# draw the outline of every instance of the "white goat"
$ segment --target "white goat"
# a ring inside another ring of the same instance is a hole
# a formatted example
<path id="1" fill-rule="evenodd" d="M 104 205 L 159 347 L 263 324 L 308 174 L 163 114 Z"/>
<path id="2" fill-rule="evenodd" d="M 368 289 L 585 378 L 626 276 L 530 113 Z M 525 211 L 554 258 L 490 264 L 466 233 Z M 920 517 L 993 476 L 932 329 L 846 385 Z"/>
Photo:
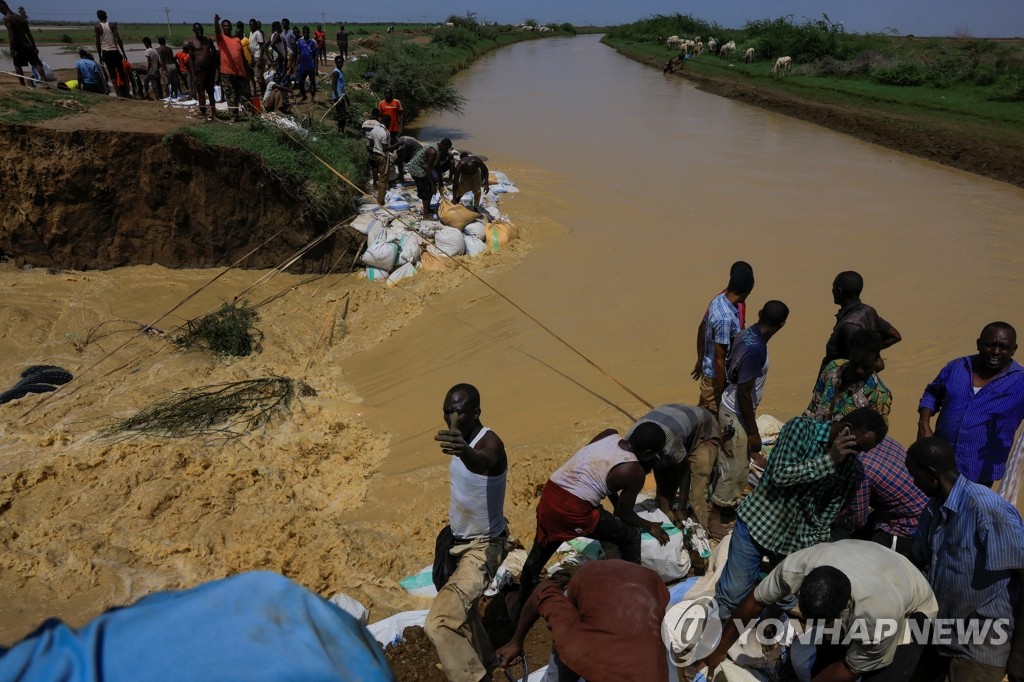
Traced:
<path id="1" fill-rule="evenodd" d="M 792 62 L 792 58 L 789 56 L 784 56 L 777 59 L 771 71 L 772 75 L 779 75 L 790 72 Z"/>
<path id="2" fill-rule="evenodd" d="M 755 48 L 751 47 L 747 48 L 744 54 L 744 59 L 743 57 L 745 63 L 752 63 L 755 52 Z"/>
<path id="3" fill-rule="evenodd" d="M 708 52 L 713 55 L 717 53 L 718 43 L 714 37 L 710 37 L 707 44 Z"/>
<path id="4" fill-rule="evenodd" d="M 736 49 L 736 45 L 735 41 L 731 40 L 730 41 L 722 45 L 719 51 L 720 57 L 724 59 L 728 58 L 731 52 L 732 52 Z"/>
<path id="5" fill-rule="evenodd" d="M 698 40 L 696 44 L 695 50 L 695 54 L 699 56 L 703 54 L 704 50 L 704 43 Z"/>

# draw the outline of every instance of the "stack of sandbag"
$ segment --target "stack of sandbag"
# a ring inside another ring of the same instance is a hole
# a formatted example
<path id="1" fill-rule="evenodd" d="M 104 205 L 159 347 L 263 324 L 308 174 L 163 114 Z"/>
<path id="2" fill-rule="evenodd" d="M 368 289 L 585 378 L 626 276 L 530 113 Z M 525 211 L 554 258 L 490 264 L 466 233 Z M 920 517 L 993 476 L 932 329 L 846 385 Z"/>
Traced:
<path id="1" fill-rule="evenodd" d="M 453 202 L 444 197 L 438 197 L 438 220 L 426 219 L 419 215 L 419 201 L 410 188 L 400 187 L 387 191 L 384 206 L 378 206 L 371 198 L 365 197 L 358 208 L 359 214 L 350 225 L 368 238 L 362 261 L 366 267 L 363 274 L 372 281 L 383 281 L 393 284 L 420 271 L 441 271 L 451 266 L 450 258 L 462 255 L 477 256 L 482 254 L 497 253 L 519 235 L 517 229 L 499 210 L 497 203 L 499 194 L 517 190 L 504 173 L 496 172 L 490 176 L 491 190 L 483 194 L 477 212 L 462 203 Z M 472 202 L 472 195 L 468 192 L 464 201 Z"/>

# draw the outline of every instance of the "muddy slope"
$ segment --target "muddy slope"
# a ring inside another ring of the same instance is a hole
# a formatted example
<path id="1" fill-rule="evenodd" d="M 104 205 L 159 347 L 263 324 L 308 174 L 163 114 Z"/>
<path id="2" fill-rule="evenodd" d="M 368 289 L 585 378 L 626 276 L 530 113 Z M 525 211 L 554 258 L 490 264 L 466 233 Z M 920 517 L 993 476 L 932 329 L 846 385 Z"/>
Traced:
<path id="1" fill-rule="evenodd" d="M 258 158 L 243 152 L 206 145 L 186 136 L 92 130 L 71 131 L 4 124 L 0 132 L 10 143 L 0 148 L 0 175 L 6 184 L 0 199 L 0 253 L 18 264 L 80 270 L 142 264 L 157 264 L 169 267 L 205 267 L 231 264 L 281 230 L 280 234 L 246 261 L 244 267 L 263 268 L 276 266 L 328 227 L 325 219 L 309 214 L 304 190 L 268 173 Z M 316 271 L 333 248 L 345 249 L 345 244 L 328 241 L 294 266 L 291 271 Z"/>

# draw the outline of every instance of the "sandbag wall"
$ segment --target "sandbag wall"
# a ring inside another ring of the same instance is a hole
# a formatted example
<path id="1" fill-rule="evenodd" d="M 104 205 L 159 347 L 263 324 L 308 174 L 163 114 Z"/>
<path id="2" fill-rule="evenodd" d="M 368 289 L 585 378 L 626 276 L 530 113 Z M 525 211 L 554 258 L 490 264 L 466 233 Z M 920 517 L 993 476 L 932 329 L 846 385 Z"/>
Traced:
<path id="1" fill-rule="evenodd" d="M 436 206 L 437 220 L 423 218 L 419 209 L 420 203 L 413 186 L 404 186 L 387 191 L 383 207 L 369 200 L 360 207 L 360 214 L 350 225 L 368 238 L 361 260 L 365 268 L 363 272 L 368 279 L 391 284 L 421 272 L 444 270 L 450 258 L 466 255 L 471 256 L 498 252 L 519 235 L 518 231 L 509 219 L 497 208 L 500 195 L 519 191 L 503 172 L 491 172 L 489 179 L 490 189 L 482 195 L 478 212 L 471 209 L 473 194 L 467 192 L 457 204 L 435 194 L 431 207 Z"/>

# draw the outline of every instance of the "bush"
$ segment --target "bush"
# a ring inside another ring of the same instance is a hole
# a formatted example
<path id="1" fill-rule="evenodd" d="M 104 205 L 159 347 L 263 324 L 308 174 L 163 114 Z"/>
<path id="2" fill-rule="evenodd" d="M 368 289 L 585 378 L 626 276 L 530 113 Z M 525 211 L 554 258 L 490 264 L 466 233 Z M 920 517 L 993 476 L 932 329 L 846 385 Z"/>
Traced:
<path id="1" fill-rule="evenodd" d="M 357 63 L 369 79 L 373 90 L 379 95 L 387 88 L 391 88 L 396 98 L 402 100 L 404 116 L 407 121 L 426 111 L 448 111 L 461 112 L 465 100 L 452 83 L 450 69 L 440 62 L 439 58 L 430 50 L 391 36 L 385 41 L 375 53 Z"/>
<path id="2" fill-rule="evenodd" d="M 877 66 L 871 70 L 870 74 L 873 80 L 879 84 L 908 87 L 921 85 L 925 82 L 926 76 L 924 68 L 916 62 L 901 60 Z"/>
<path id="3" fill-rule="evenodd" d="M 466 28 L 458 26 L 442 26 L 432 31 L 431 43 L 441 44 L 450 47 L 457 48 L 470 49 L 473 45 L 477 38 L 474 32 Z"/>
<path id="4" fill-rule="evenodd" d="M 997 82 L 999 75 L 997 70 L 994 65 L 988 64 L 980 64 L 975 69 L 973 73 L 973 79 L 976 84 L 980 86 L 990 86 Z"/>
<path id="5" fill-rule="evenodd" d="M 998 79 L 991 93 L 987 98 L 991 101 L 1016 102 L 1024 102 L 1024 78 L 1016 75 L 1006 75 Z"/>
<path id="6" fill-rule="evenodd" d="M 71 35 L 65 33 L 60 36 L 60 42 L 65 44 L 69 44 L 73 43 L 73 39 Z"/>
<path id="7" fill-rule="evenodd" d="M 188 321 L 180 333 L 172 339 L 177 346 L 190 350 L 207 349 L 218 355 L 241 357 L 261 350 L 260 345 L 263 335 L 254 325 L 259 315 L 248 305 L 248 301 L 244 301 L 239 305 L 223 303 L 220 309 L 205 316 Z"/>
<path id="8" fill-rule="evenodd" d="M 572 23 L 568 22 L 564 22 L 552 27 L 559 31 L 575 35 L 577 32 L 575 27 Z"/>
<path id="9" fill-rule="evenodd" d="M 691 39 L 699 34 L 705 41 L 710 34 L 721 38 L 723 31 L 722 27 L 715 23 L 709 23 L 688 14 L 684 15 L 677 12 L 671 15 L 654 15 L 646 19 L 629 24 L 617 26 L 610 29 L 607 34 L 609 38 L 639 42 L 662 44 L 670 36 L 675 35 Z"/>

